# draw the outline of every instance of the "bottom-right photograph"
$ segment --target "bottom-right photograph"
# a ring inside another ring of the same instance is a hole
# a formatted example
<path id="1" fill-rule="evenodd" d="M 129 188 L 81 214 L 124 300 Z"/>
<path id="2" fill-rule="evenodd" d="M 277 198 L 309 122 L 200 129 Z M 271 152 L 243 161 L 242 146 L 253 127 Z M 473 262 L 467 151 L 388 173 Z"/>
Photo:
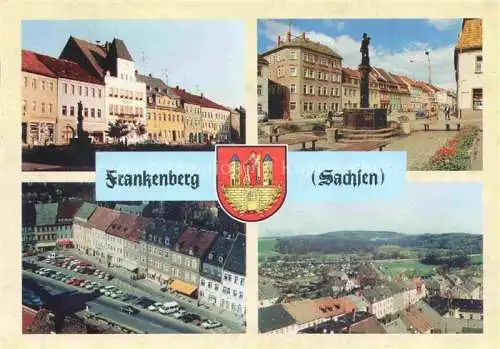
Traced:
<path id="1" fill-rule="evenodd" d="M 403 194 L 396 197 L 359 202 L 309 203 L 286 203 L 275 215 L 259 225 L 258 257 L 259 291 L 259 332 L 277 334 L 313 333 L 324 334 L 400 333 L 409 334 L 483 333 L 483 263 L 482 184 L 474 182 L 408 182 Z"/>

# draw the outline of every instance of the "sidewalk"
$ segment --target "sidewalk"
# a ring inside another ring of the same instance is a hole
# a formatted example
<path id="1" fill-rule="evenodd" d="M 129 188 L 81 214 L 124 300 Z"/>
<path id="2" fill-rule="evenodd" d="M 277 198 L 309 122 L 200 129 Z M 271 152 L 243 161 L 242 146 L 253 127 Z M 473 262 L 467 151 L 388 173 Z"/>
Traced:
<path id="1" fill-rule="evenodd" d="M 197 301 L 186 296 L 160 291 L 160 285 L 146 279 L 136 280 L 131 279 L 132 273 L 119 267 L 113 267 L 109 268 L 100 263 L 97 258 L 80 253 L 77 249 L 63 250 L 60 252 L 65 255 L 72 255 L 78 258 L 86 260 L 97 267 L 101 270 L 116 277 L 110 281 L 118 284 L 119 287 L 129 292 L 139 289 L 156 299 L 167 301 L 176 301 L 189 312 L 197 313 L 203 317 L 219 321 L 234 332 L 246 332 L 246 327 L 241 325 L 245 318 L 238 318 L 231 313 L 226 311 L 220 312 L 219 310 L 209 306 L 198 306 Z"/>

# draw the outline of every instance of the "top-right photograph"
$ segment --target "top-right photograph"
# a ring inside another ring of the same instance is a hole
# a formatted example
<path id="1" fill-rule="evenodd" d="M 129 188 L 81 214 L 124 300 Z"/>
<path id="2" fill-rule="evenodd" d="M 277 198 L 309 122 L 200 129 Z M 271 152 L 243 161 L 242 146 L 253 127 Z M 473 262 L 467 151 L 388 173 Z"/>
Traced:
<path id="1" fill-rule="evenodd" d="M 483 109 L 483 35 L 482 20 L 476 18 L 452 19 L 267 19 L 258 21 L 258 80 L 257 84 L 258 136 L 260 144 L 287 144 L 290 151 L 407 151 L 408 171 L 482 171 Z"/>

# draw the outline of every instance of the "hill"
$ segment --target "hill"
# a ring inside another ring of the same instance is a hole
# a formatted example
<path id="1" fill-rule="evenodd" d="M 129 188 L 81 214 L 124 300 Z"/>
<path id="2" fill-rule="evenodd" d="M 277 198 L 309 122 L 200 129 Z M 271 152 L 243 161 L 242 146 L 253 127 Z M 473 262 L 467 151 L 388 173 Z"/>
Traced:
<path id="1" fill-rule="evenodd" d="M 482 235 L 475 235 L 463 233 L 427 234 L 416 235 L 399 233 L 388 231 L 337 231 L 314 235 L 307 235 L 295 236 L 284 238 L 277 238 L 274 251 L 281 253 L 294 253 L 298 254 L 317 253 L 359 253 L 372 251 L 380 246 L 391 245 L 403 248 L 435 249 L 442 250 L 451 250 L 468 254 L 477 254 L 482 253 Z"/>

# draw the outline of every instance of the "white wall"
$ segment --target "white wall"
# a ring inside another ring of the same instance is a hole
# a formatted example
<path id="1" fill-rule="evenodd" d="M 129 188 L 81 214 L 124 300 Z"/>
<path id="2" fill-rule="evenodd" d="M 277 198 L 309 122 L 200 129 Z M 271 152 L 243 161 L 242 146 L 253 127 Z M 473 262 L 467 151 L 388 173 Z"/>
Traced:
<path id="1" fill-rule="evenodd" d="M 223 288 L 222 284 L 218 282 L 211 279 L 200 276 L 199 287 L 199 298 L 202 302 L 215 305 L 218 307 L 221 305 L 220 300 L 224 297 L 222 292 Z M 217 284 L 218 290 L 214 289 Z M 209 287 L 209 282 L 210 284 L 211 287 Z"/>
<path id="2" fill-rule="evenodd" d="M 240 275 L 229 272 L 224 269 L 222 276 L 222 286 L 230 289 L 229 294 L 223 294 L 224 300 L 230 304 L 224 308 L 234 313 L 238 313 L 235 307 L 232 309 L 231 303 L 236 306 L 240 305 L 240 314 L 246 313 L 246 306 L 245 281 L 245 276 Z M 243 279 L 243 285 L 241 280 Z M 240 298 L 240 294 L 243 296 Z M 237 282 L 234 281 L 237 280 Z"/>
<path id="3" fill-rule="evenodd" d="M 482 56 L 482 50 L 476 50 L 474 51 L 469 51 L 458 54 L 458 78 L 457 82 L 458 86 L 458 109 L 472 109 L 472 89 L 477 88 L 483 88 L 483 78 L 481 73 L 475 73 L 476 56 Z M 483 72 L 484 70 L 484 63 L 483 65 Z"/>

